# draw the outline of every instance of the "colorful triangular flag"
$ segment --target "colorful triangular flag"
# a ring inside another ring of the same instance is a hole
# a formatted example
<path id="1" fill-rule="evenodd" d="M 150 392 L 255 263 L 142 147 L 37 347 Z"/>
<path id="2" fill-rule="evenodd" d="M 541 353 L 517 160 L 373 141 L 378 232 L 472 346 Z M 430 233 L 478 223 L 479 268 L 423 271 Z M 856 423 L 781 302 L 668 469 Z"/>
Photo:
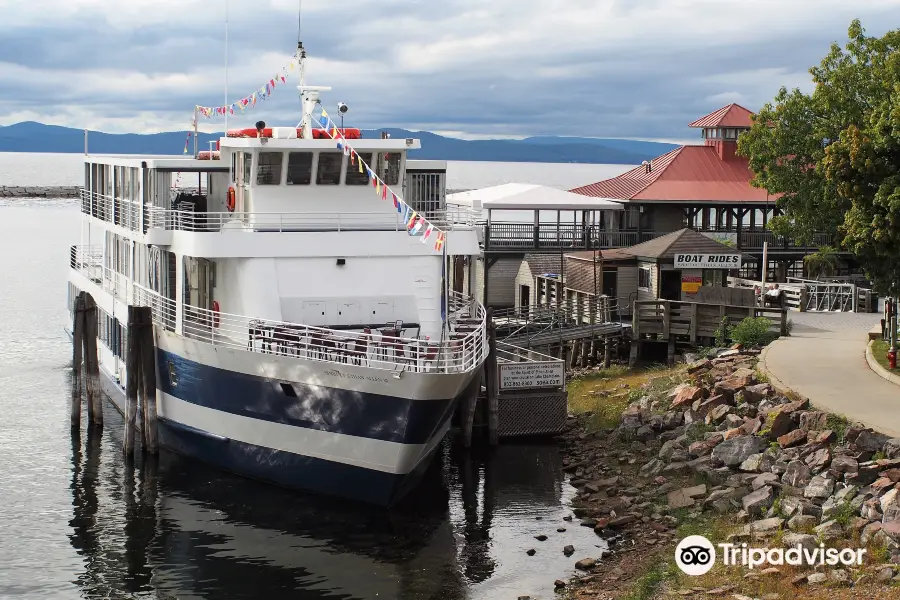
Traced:
<path id="1" fill-rule="evenodd" d="M 423 235 L 421 240 L 423 244 L 427 242 L 427 241 L 434 229 L 433 225 L 429 223 Z"/>
<path id="2" fill-rule="evenodd" d="M 445 237 L 443 232 L 439 232 L 436 240 L 434 246 L 434 251 L 437 252 L 442 250 L 445 241 Z"/>

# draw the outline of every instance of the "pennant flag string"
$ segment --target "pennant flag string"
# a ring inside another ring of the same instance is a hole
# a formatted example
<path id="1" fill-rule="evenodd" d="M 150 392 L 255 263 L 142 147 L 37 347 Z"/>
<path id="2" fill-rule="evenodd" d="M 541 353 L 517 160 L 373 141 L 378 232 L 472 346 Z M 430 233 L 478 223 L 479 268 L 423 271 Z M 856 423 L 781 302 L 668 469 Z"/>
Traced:
<path id="1" fill-rule="evenodd" d="M 209 119 L 215 116 L 229 114 L 233 115 L 238 110 L 242 112 L 249 107 L 255 106 L 258 100 L 264 101 L 272 94 L 277 86 L 285 83 L 290 73 L 294 70 L 295 66 L 299 60 L 299 55 L 295 54 L 289 63 L 282 67 L 278 74 L 269 80 L 255 91 L 249 95 L 228 105 L 211 107 L 195 105 L 195 115 L 202 115 L 204 118 Z"/>
<path id="2" fill-rule="evenodd" d="M 355 160 L 359 167 L 359 172 L 368 175 L 377 194 L 384 200 L 391 198 L 393 205 L 401 216 L 408 233 L 413 236 L 420 235 L 422 244 L 428 243 L 433 239 L 433 252 L 442 252 L 446 237 L 445 232 L 412 209 L 392 188 L 381 179 L 348 142 L 336 125 L 330 119 L 326 110 L 322 109 L 319 123 L 327 134 L 336 142 L 338 148 L 350 156 L 351 163 Z"/>

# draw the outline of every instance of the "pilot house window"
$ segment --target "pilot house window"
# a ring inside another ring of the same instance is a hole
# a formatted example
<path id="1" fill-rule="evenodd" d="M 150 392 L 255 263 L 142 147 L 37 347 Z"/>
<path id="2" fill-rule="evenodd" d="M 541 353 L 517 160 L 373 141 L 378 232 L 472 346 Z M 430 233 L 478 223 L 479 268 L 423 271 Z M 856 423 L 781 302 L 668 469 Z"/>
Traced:
<path id="1" fill-rule="evenodd" d="M 323 152 L 319 154 L 316 181 L 316 185 L 335 185 L 339 184 L 340 179 L 343 154 L 338 152 Z"/>
<path id="2" fill-rule="evenodd" d="M 260 152 L 258 157 L 257 178 L 257 185 L 280 185 L 283 159 L 283 153 L 279 152 Z"/>
<path id="3" fill-rule="evenodd" d="M 364 154 L 360 154 L 353 160 L 347 162 L 345 185 L 365 185 L 369 183 L 369 178 L 364 165 L 371 165 L 372 156 L 370 152 Z"/>
<path id="4" fill-rule="evenodd" d="M 305 185 L 311 183 L 312 175 L 313 154 L 310 152 L 291 152 L 288 159 L 287 180 L 287 185 Z"/>
<path id="5" fill-rule="evenodd" d="M 400 168 L 401 152 L 391 152 L 389 153 L 379 153 L 377 170 L 379 175 L 387 185 L 398 185 L 400 176 Z"/>

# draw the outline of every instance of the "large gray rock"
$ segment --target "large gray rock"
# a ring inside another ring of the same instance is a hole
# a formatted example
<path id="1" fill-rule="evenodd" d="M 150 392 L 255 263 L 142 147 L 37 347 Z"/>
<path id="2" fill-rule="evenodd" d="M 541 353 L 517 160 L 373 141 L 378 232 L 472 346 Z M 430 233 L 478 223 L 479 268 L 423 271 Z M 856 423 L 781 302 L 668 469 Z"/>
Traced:
<path id="1" fill-rule="evenodd" d="M 847 455 L 838 455 L 833 458 L 831 464 L 830 468 L 837 473 L 856 473 L 859 469 L 859 462 L 854 458 Z"/>
<path id="2" fill-rule="evenodd" d="M 814 498 L 825 499 L 832 495 L 834 488 L 834 480 L 823 476 L 817 475 L 810 482 L 804 490 L 804 497 L 809 498 Z"/>
<path id="3" fill-rule="evenodd" d="M 764 486 L 749 494 L 742 499 L 742 505 L 745 511 L 751 516 L 761 516 L 765 511 L 771 507 L 774 502 L 774 489 L 770 486 Z"/>
<path id="4" fill-rule="evenodd" d="M 881 451 L 885 444 L 890 439 L 888 436 L 869 430 L 864 430 L 859 433 L 854 442 L 855 447 L 860 450 L 865 451 L 876 452 Z"/>
<path id="5" fill-rule="evenodd" d="M 739 469 L 742 471 L 752 473 L 757 473 L 761 471 L 762 461 L 764 455 L 762 453 L 758 453 L 750 456 L 750 457 L 740 464 Z"/>
<path id="6" fill-rule="evenodd" d="M 798 533 L 788 533 L 783 536 L 783 548 L 794 548 L 799 546 L 810 551 L 810 552 L 819 547 L 819 543 L 814 535 Z"/>
<path id="7" fill-rule="evenodd" d="M 818 538 L 825 542 L 831 541 L 842 537 L 843 533 L 843 528 L 837 521 L 829 520 L 816 527 L 815 532 Z"/>
<path id="8" fill-rule="evenodd" d="M 768 445 L 764 439 L 753 436 L 740 436 L 725 441 L 717 446 L 712 454 L 713 459 L 722 463 L 730 467 L 737 467 L 751 456 L 762 452 Z"/>
<path id="9" fill-rule="evenodd" d="M 782 478 L 782 482 L 786 485 L 793 487 L 804 487 L 809 484 L 812 477 L 811 471 L 807 465 L 800 461 L 792 461 L 787 466 Z"/>
<path id="10" fill-rule="evenodd" d="M 883 451 L 887 458 L 900 458 L 900 438 L 891 438 L 886 441 L 883 446 Z"/>
<path id="11" fill-rule="evenodd" d="M 675 440 L 671 440 L 664 443 L 661 448 L 659 452 L 658 457 L 660 460 L 668 462 L 671 458 L 676 449 L 682 449 L 679 443 Z"/>
<path id="12" fill-rule="evenodd" d="M 796 532 L 801 532 L 813 529 L 818 523 L 818 519 L 812 515 L 797 514 L 789 519 L 788 524 L 789 529 Z"/>

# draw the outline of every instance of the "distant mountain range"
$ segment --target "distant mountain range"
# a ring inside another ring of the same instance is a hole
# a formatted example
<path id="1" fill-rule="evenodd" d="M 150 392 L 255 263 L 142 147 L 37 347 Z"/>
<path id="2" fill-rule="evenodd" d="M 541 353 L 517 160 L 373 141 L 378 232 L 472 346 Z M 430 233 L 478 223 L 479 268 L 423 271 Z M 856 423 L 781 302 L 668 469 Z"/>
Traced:
<path id="1" fill-rule="evenodd" d="M 649 160 L 676 148 L 674 144 L 616 139 L 566 137 L 532 137 L 519 140 L 464 140 L 446 137 L 427 132 L 415 132 L 399 129 L 364 130 L 363 138 L 378 138 L 384 130 L 394 138 L 419 138 L 423 149 L 410 152 L 410 157 L 416 159 L 471 161 L 618 164 L 638 164 L 644 160 Z M 0 126 L 0 152 L 37 152 L 84 153 L 84 130 L 31 122 L 23 122 L 8 126 Z M 113 134 L 89 131 L 89 152 L 96 154 L 123 154 L 176 155 L 182 153 L 188 131 L 150 134 Z M 214 141 L 223 135 L 200 133 L 198 146 L 201 150 L 209 148 L 209 141 Z M 194 149 L 191 139 L 189 152 Z"/>

